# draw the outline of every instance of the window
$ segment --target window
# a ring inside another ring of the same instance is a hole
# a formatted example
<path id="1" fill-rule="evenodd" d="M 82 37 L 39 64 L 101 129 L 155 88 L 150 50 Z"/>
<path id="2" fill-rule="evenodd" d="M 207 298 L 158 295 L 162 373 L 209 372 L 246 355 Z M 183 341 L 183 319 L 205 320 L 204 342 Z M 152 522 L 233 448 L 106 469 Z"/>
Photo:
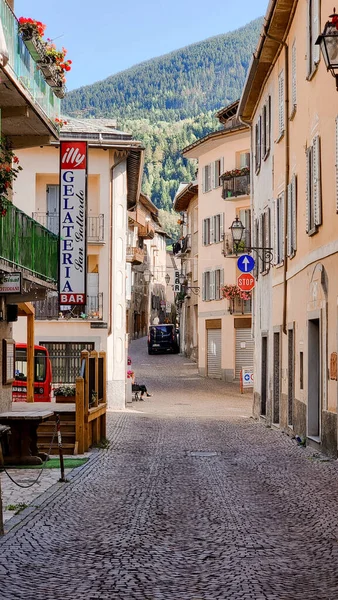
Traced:
<path id="1" fill-rule="evenodd" d="M 241 169 L 245 167 L 251 168 L 250 167 L 250 152 L 241 152 L 239 155 L 239 168 Z"/>
<path id="2" fill-rule="evenodd" d="M 261 216 L 261 226 L 260 230 L 261 238 L 259 245 L 264 249 L 262 252 L 262 259 L 260 262 L 260 271 L 263 273 L 267 273 L 270 268 L 270 263 L 267 259 L 266 253 L 263 251 L 271 247 L 271 226 L 270 219 L 271 221 L 270 212 L 270 208 L 267 208 Z"/>
<path id="3" fill-rule="evenodd" d="M 251 209 L 242 209 L 238 211 L 239 220 L 243 223 L 244 229 L 242 240 L 244 242 L 244 246 L 246 247 L 250 247 L 251 245 Z"/>
<path id="4" fill-rule="evenodd" d="M 320 33 L 320 8 L 321 0 L 308 0 L 308 16 L 307 39 L 307 78 L 310 79 L 316 71 L 320 56 L 320 47 L 315 43 Z"/>
<path id="5" fill-rule="evenodd" d="M 278 129 L 279 136 L 279 140 L 283 135 L 285 130 L 285 126 L 284 103 L 284 71 L 282 70 L 279 75 L 278 80 L 278 118 L 279 130 Z"/>
<path id="6" fill-rule="evenodd" d="M 212 227 L 213 221 L 211 218 L 207 218 L 203 220 L 202 235 L 203 239 L 202 240 L 203 245 L 210 245 L 213 241 L 213 229 Z"/>
<path id="7" fill-rule="evenodd" d="M 195 206 L 194 208 L 193 215 L 194 215 L 193 219 L 194 227 L 193 229 L 194 233 L 198 232 L 198 206 Z"/>
<path id="8" fill-rule="evenodd" d="M 291 53 L 291 116 L 293 116 L 296 110 L 297 100 L 297 85 L 296 62 L 296 42 L 294 41 L 292 46 Z"/>
<path id="9" fill-rule="evenodd" d="M 198 256 L 197 253 L 194 257 L 193 264 L 193 280 L 194 282 L 198 280 Z"/>
<path id="10" fill-rule="evenodd" d="M 261 162 L 261 116 L 260 116 L 257 123 L 256 122 L 255 131 L 255 168 L 256 172 L 258 172 L 260 168 Z"/>
<path id="11" fill-rule="evenodd" d="M 224 214 L 223 213 L 219 214 L 218 214 L 213 217 L 214 221 L 214 243 L 219 243 L 223 238 L 223 226 Z"/>
<path id="12" fill-rule="evenodd" d="M 276 265 L 280 265 L 283 263 L 284 255 L 284 191 L 277 199 L 275 205 L 275 225 L 274 223 L 275 231 L 275 239 L 274 250 L 275 252 L 274 261 Z"/>
<path id="13" fill-rule="evenodd" d="M 264 161 L 268 155 L 270 150 L 271 128 L 271 97 L 269 96 L 263 108 L 262 113 L 262 133 L 261 131 L 262 154 Z"/>
<path id="14" fill-rule="evenodd" d="M 297 219 L 297 183 L 296 176 L 297 175 L 293 174 L 291 182 L 288 186 L 288 210 L 287 241 L 287 253 L 290 258 L 294 257 L 296 252 L 297 240 L 297 233 L 296 229 Z"/>
<path id="15" fill-rule="evenodd" d="M 222 300 L 221 289 L 224 283 L 224 269 L 216 269 L 214 270 L 209 270 L 202 273 L 202 301 Z"/>
<path id="16" fill-rule="evenodd" d="M 216 188 L 221 186 L 222 182 L 220 178 L 223 172 L 223 159 L 219 159 L 214 162 L 214 183 L 213 187 Z"/>
<path id="17" fill-rule="evenodd" d="M 208 192 L 212 189 L 211 184 L 211 164 L 209 164 L 204 167 L 202 171 L 202 188 L 204 193 Z"/>
<path id="18" fill-rule="evenodd" d="M 321 170 L 320 147 L 320 140 L 319 136 L 316 136 L 313 141 L 313 145 L 306 149 L 306 232 L 310 235 L 314 234 L 317 230 L 322 221 L 321 192 Z"/>
<path id="19" fill-rule="evenodd" d="M 222 269 L 217 269 L 214 271 L 215 285 L 215 300 L 221 300 L 223 296 L 222 297 L 221 289 L 224 283 L 224 270 Z"/>

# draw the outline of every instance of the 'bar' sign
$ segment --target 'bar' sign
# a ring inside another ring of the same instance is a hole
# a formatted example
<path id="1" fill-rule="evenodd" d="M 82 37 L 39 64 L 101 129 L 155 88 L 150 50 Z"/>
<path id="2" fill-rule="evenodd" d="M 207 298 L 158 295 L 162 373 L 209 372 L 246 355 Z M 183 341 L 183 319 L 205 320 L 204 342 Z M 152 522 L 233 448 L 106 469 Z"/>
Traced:
<path id="1" fill-rule="evenodd" d="M 87 193 L 87 142 L 67 141 L 60 141 L 60 234 L 59 301 L 60 305 L 86 305 L 86 215 Z"/>

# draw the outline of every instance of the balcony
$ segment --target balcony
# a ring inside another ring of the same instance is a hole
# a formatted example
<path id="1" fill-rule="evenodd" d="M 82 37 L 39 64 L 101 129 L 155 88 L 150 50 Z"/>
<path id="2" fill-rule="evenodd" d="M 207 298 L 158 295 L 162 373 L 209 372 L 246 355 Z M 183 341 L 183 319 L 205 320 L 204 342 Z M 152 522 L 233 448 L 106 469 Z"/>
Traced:
<path id="1" fill-rule="evenodd" d="M 39 134 L 45 135 L 50 132 L 51 125 L 56 135 L 55 118 L 59 116 L 60 110 L 60 100 L 56 97 L 51 88 L 47 83 L 41 71 L 30 54 L 19 33 L 17 19 L 12 11 L 4 0 L 0 0 L 0 19 L 2 24 L 6 46 L 9 57 L 7 65 L 4 68 L 4 82 L 6 85 L 1 93 L 2 97 L 0 105 L 6 110 L 13 106 L 23 107 L 22 96 L 18 94 L 17 104 L 13 104 L 13 96 L 17 93 L 16 89 L 20 92 L 20 88 L 29 93 L 26 97 L 27 104 L 34 105 L 37 109 L 41 109 L 50 120 L 48 133 L 46 127 L 42 128 L 39 116 L 31 115 L 29 119 L 18 119 L 21 130 L 16 131 L 14 135 Z M 37 123 L 37 128 L 32 127 L 32 122 L 28 129 L 25 121 L 33 121 Z M 13 88 L 11 81 L 17 82 L 19 88 Z M 3 133 L 10 134 L 4 126 Z"/>
<path id="2" fill-rule="evenodd" d="M 28 216 L 9 201 L 2 200 L 3 216 L 0 216 L 0 261 L 15 269 L 24 270 L 36 278 L 50 283 L 56 285 L 58 278 L 58 237 Z"/>
<path id="3" fill-rule="evenodd" d="M 239 244 L 237 250 L 234 246 L 233 239 L 231 233 L 227 233 L 223 235 L 223 241 L 222 254 L 226 257 L 232 256 L 235 257 L 246 252 L 246 248 L 251 246 L 251 230 L 244 230 L 242 240 Z"/>
<path id="4" fill-rule="evenodd" d="M 140 238 L 149 239 L 153 239 L 155 234 L 155 229 L 153 224 L 151 223 L 146 223 L 145 227 L 142 225 L 138 225 L 138 235 Z"/>
<path id="5" fill-rule="evenodd" d="M 229 301 L 229 310 L 230 314 L 239 315 L 246 315 L 251 314 L 252 310 L 252 299 L 246 300 L 244 300 L 240 298 L 236 298 Z"/>
<path id="6" fill-rule="evenodd" d="M 138 247 L 132 246 L 127 246 L 126 255 L 126 261 L 135 265 L 141 264 L 144 262 L 144 258 L 145 254 L 144 250 Z"/>
<path id="7" fill-rule="evenodd" d="M 222 186 L 222 195 L 223 199 L 228 200 L 232 200 L 240 196 L 245 196 L 250 195 L 250 171 L 246 166 L 245 168 L 236 170 L 230 171 L 226 173 L 221 176 Z"/>
<path id="8" fill-rule="evenodd" d="M 46 299 L 42 301 L 38 301 L 34 303 L 35 307 L 35 320 L 72 320 L 74 319 L 86 321 L 99 321 L 103 319 L 103 294 L 99 293 L 93 296 L 87 296 L 87 303 L 85 307 L 75 306 L 74 307 L 68 306 L 59 307 L 59 298 L 57 293 L 53 293 L 48 295 Z"/>
<path id="9" fill-rule="evenodd" d="M 188 234 L 183 239 L 178 241 L 174 244 L 173 245 L 173 254 L 176 255 L 180 254 L 181 255 L 185 254 L 191 251 L 191 236 L 192 235 Z"/>
<path id="10" fill-rule="evenodd" d="M 97 216 L 91 216 L 87 217 L 87 243 L 104 243 L 104 214 L 101 214 Z M 50 214 L 47 212 L 33 212 L 32 216 L 36 221 L 55 234 L 59 235 L 59 214 Z"/>

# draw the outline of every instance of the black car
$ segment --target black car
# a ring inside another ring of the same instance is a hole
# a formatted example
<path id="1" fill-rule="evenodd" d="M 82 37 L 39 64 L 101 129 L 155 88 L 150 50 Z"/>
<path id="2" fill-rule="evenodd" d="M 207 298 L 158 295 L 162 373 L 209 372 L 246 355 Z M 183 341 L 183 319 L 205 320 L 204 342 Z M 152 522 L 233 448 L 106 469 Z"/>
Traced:
<path id="1" fill-rule="evenodd" d="M 149 327 L 148 342 L 148 354 L 153 354 L 156 352 L 166 352 L 179 353 L 179 346 L 178 335 L 177 330 L 174 324 L 162 324 L 160 325 L 153 325 Z"/>

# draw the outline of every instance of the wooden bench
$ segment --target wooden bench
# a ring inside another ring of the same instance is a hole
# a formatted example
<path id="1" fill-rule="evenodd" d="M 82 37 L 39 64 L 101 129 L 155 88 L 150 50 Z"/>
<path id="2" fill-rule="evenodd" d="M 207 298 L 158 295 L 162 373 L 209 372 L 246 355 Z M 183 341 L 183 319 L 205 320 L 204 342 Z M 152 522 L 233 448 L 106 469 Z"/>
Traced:
<path id="1" fill-rule="evenodd" d="M 0 424 L 8 426 L 11 431 L 8 440 L 8 444 L 4 454 L 4 463 L 10 465 L 39 465 L 45 460 L 46 454 L 39 452 L 37 444 L 37 429 L 40 423 L 50 418 L 54 413 L 50 410 L 16 410 L 0 413 Z"/>

